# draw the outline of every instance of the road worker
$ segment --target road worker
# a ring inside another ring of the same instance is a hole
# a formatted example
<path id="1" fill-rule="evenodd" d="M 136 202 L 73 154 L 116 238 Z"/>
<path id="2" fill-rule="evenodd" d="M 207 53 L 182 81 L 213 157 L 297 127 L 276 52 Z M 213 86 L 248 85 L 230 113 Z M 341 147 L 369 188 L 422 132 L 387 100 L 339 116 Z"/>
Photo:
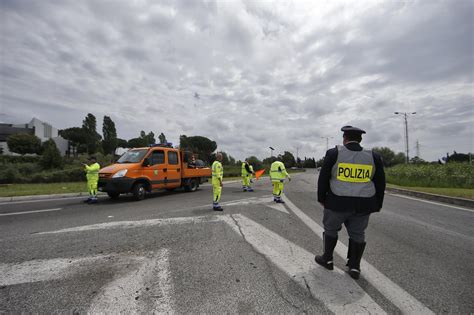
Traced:
<path id="1" fill-rule="evenodd" d="M 286 170 L 285 166 L 282 161 L 277 160 L 271 164 L 270 173 L 270 177 L 272 182 L 273 188 L 273 193 L 274 201 L 277 203 L 284 203 L 284 202 L 281 197 L 281 196 L 283 192 L 284 185 L 284 181 L 287 177 L 291 182 L 291 178 L 290 176 Z"/>
<path id="2" fill-rule="evenodd" d="M 87 184 L 89 194 L 89 198 L 83 202 L 88 203 L 97 203 L 97 196 L 99 176 L 100 165 L 97 162 L 95 157 L 91 156 L 89 159 L 89 165 L 87 164 L 83 164 L 85 169 L 86 174 Z"/>
<path id="3" fill-rule="evenodd" d="M 379 155 L 371 150 L 362 148 L 360 144 L 364 130 L 350 126 L 344 126 L 341 130 L 343 134 L 343 146 L 339 145 L 327 151 L 320 173 L 318 181 L 318 200 L 324 209 L 323 223 L 324 227 L 323 240 L 324 254 L 314 258 L 319 265 L 333 271 L 333 254 L 338 238 L 338 233 L 344 223 L 349 236 L 349 243 L 347 257 L 348 272 L 352 278 L 358 279 L 360 275 L 360 262 L 366 245 L 365 238 L 365 230 L 368 225 L 370 213 L 381 211 L 384 197 L 385 185 L 385 177 L 382 160 Z"/>
<path id="4" fill-rule="evenodd" d="M 223 185 L 223 167 L 221 163 L 222 159 L 222 154 L 217 152 L 216 157 L 216 161 L 213 162 L 212 167 L 212 175 L 213 197 L 213 210 L 216 211 L 222 211 L 223 209 L 219 204 L 220 199 Z"/>
<path id="5" fill-rule="evenodd" d="M 253 190 L 251 186 L 252 175 L 254 174 L 253 168 L 249 163 L 248 159 L 246 159 L 242 164 L 241 174 L 242 180 L 242 190 L 245 192 L 253 192 Z"/>

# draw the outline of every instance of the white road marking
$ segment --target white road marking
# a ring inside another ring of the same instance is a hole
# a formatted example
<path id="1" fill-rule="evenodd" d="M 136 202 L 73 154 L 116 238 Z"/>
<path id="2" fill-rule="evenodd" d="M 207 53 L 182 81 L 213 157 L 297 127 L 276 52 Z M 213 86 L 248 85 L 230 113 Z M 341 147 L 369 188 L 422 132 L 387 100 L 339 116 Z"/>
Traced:
<path id="1" fill-rule="evenodd" d="M 52 231 L 41 232 L 33 235 L 65 233 L 88 231 L 92 230 L 111 229 L 120 228 L 124 229 L 131 228 L 153 226 L 159 225 L 176 224 L 198 223 L 207 222 L 214 222 L 221 221 L 220 216 L 198 216 L 194 217 L 179 217 L 175 218 L 155 219 L 135 221 L 120 221 L 103 223 L 81 226 Z"/>
<path id="2" fill-rule="evenodd" d="M 21 201 L 14 201 L 4 202 L 0 203 L 0 205 L 10 205 L 14 204 L 31 203 L 43 202 L 52 201 L 68 200 L 75 199 L 84 199 L 88 196 L 78 196 L 76 197 L 64 197 L 60 198 L 44 199 L 27 200 Z"/>
<path id="3" fill-rule="evenodd" d="M 289 214 L 289 213 L 286 209 L 283 204 L 268 204 L 270 205 L 266 205 L 266 206 L 279 211 Z"/>
<path id="4" fill-rule="evenodd" d="M 470 209 L 468 208 L 451 205 L 443 203 L 436 202 L 422 199 L 408 196 L 397 194 L 392 193 L 388 193 L 389 195 L 401 198 L 413 200 L 426 203 L 433 204 L 439 206 L 441 206 L 470 212 L 474 212 L 474 209 Z"/>
<path id="5" fill-rule="evenodd" d="M 4 216 L 21 215 L 35 213 L 48 212 L 55 211 L 59 211 L 63 209 L 61 208 L 54 208 L 52 209 L 36 210 L 20 212 L 5 213 L 1 213 L 0 216 Z"/>
<path id="6" fill-rule="evenodd" d="M 315 263 L 313 254 L 300 247 L 241 214 L 231 216 L 237 221 L 237 224 L 227 216 L 225 221 L 230 224 L 237 233 L 241 234 L 252 247 L 267 257 L 274 264 L 302 287 L 309 291 L 311 295 L 322 302 L 328 309 L 336 314 L 349 314 L 366 313 L 385 314 L 385 312 L 369 295 L 341 270 L 337 268 L 332 272 L 327 272 L 324 268 L 319 266 Z"/>
<path id="7" fill-rule="evenodd" d="M 167 314 L 172 313 L 171 300 L 171 284 L 169 274 L 169 253 L 167 249 L 162 249 L 152 257 L 139 257 L 139 268 L 122 268 L 128 273 L 117 275 L 115 279 L 102 288 L 100 292 L 93 299 L 88 313 L 93 314 L 116 314 L 165 313 Z"/>
<path id="8" fill-rule="evenodd" d="M 432 311 L 400 287 L 363 259 L 362 258 L 361 265 L 362 276 L 372 285 L 405 314 L 434 314 Z M 321 238 L 324 231 L 324 229 L 295 205 L 286 197 L 286 204 L 294 214 L 300 218 L 302 222 L 308 226 L 311 230 Z M 342 257 L 345 258 L 347 253 L 347 247 L 342 243 L 338 241 L 335 252 Z"/>
<path id="9" fill-rule="evenodd" d="M 44 260 L 34 260 L 21 263 L 12 263 L 0 264 L 0 285 L 6 286 L 11 285 L 34 282 L 60 279 L 74 274 L 79 271 L 78 266 L 82 264 L 91 264 L 99 260 L 107 258 L 109 256 L 102 255 L 97 256 L 80 258 L 59 258 Z"/>

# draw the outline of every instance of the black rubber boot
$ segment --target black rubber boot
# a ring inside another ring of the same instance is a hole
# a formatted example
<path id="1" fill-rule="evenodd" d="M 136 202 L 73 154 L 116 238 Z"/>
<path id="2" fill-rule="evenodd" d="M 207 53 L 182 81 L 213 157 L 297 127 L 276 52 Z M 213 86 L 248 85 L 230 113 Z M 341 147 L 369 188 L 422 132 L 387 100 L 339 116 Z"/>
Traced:
<path id="1" fill-rule="evenodd" d="M 362 243 L 356 242 L 351 239 L 349 239 L 348 256 L 348 260 L 349 258 L 347 265 L 349 270 L 348 271 L 349 275 L 354 279 L 359 279 L 360 275 L 360 263 L 366 244 L 365 242 Z"/>
<path id="2" fill-rule="evenodd" d="M 336 236 L 336 238 L 329 236 L 324 233 L 323 234 L 324 250 L 324 254 L 322 255 L 315 256 L 315 262 L 329 270 L 333 270 L 334 266 L 333 265 L 333 255 L 334 249 L 336 246 L 338 238 Z"/>

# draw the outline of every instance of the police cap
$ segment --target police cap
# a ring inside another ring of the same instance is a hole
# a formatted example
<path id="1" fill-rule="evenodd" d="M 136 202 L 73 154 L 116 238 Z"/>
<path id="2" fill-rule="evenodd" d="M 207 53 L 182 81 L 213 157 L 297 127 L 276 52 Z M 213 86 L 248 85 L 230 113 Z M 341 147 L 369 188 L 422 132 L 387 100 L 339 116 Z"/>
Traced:
<path id="1" fill-rule="evenodd" d="M 343 134 L 359 134 L 359 135 L 367 133 L 365 131 L 359 128 L 351 126 L 344 126 L 340 129 L 345 133 Z"/>

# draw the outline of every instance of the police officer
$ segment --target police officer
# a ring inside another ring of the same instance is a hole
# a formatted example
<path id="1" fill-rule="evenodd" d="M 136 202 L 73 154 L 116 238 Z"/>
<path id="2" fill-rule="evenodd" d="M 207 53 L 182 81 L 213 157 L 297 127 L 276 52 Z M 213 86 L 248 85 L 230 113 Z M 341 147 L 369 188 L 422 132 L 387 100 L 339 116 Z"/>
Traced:
<path id="1" fill-rule="evenodd" d="M 360 262 L 366 245 L 365 238 L 365 230 L 368 225 L 370 213 L 381 211 L 384 197 L 385 185 L 385 176 L 381 157 L 371 150 L 362 148 L 360 144 L 364 130 L 350 126 L 345 126 L 341 129 L 343 133 L 343 146 L 339 145 L 327 151 L 318 181 L 318 201 L 324 208 L 323 224 L 324 228 L 323 238 L 324 244 L 324 254 L 315 257 L 315 261 L 329 270 L 333 270 L 333 252 L 338 240 L 338 232 L 344 223 L 349 235 L 349 243 L 347 257 L 347 264 L 349 273 L 352 278 L 358 279 L 360 275 Z"/>
<path id="2" fill-rule="evenodd" d="M 254 173 L 253 168 L 249 163 L 248 159 L 246 159 L 242 164 L 241 174 L 242 180 L 242 190 L 245 192 L 253 192 L 253 190 L 251 186 L 251 182 L 252 176 Z"/>
<path id="3" fill-rule="evenodd" d="M 96 158 L 92 155 L 89 159 L 90 165 L 86 164 L 83 164 L 85 169 L 86 174 L 87 184 L 89 194 L 89 198 L 83 202 L 90 203 L 97 203 L 97 195 L 99 175 L 100 165 L 96 162 Z"/>
<path id="4" fill-rule="evenodd" d="M 220 201 L 223 184 L 223 167 L 221 163 L 222 159 L 223 158 L 221 153 L 217 153 L 216 156 L 216 161 L 213 162 L 212 167 L 212 175 L 213 197 L 213 210 L 216 211 L 223 211 L 223 208 L 219 205 L 219 201 Z"/>
<path id="5" fill-rule="evenodd" d="M 273 191 L 274 201 L 277 203 L 284 203 L 284 202 L 281 197 L 281 195 L 283 192 L 284 185 L 284 181 L 287 177 L 291 182 L 291 178 L 290 176 L 286 170 L 285 166 L 282 161 L 277 160 L 271 164 L 270 172 L 270 176 L 272 183 L 273 187 Z"/>

